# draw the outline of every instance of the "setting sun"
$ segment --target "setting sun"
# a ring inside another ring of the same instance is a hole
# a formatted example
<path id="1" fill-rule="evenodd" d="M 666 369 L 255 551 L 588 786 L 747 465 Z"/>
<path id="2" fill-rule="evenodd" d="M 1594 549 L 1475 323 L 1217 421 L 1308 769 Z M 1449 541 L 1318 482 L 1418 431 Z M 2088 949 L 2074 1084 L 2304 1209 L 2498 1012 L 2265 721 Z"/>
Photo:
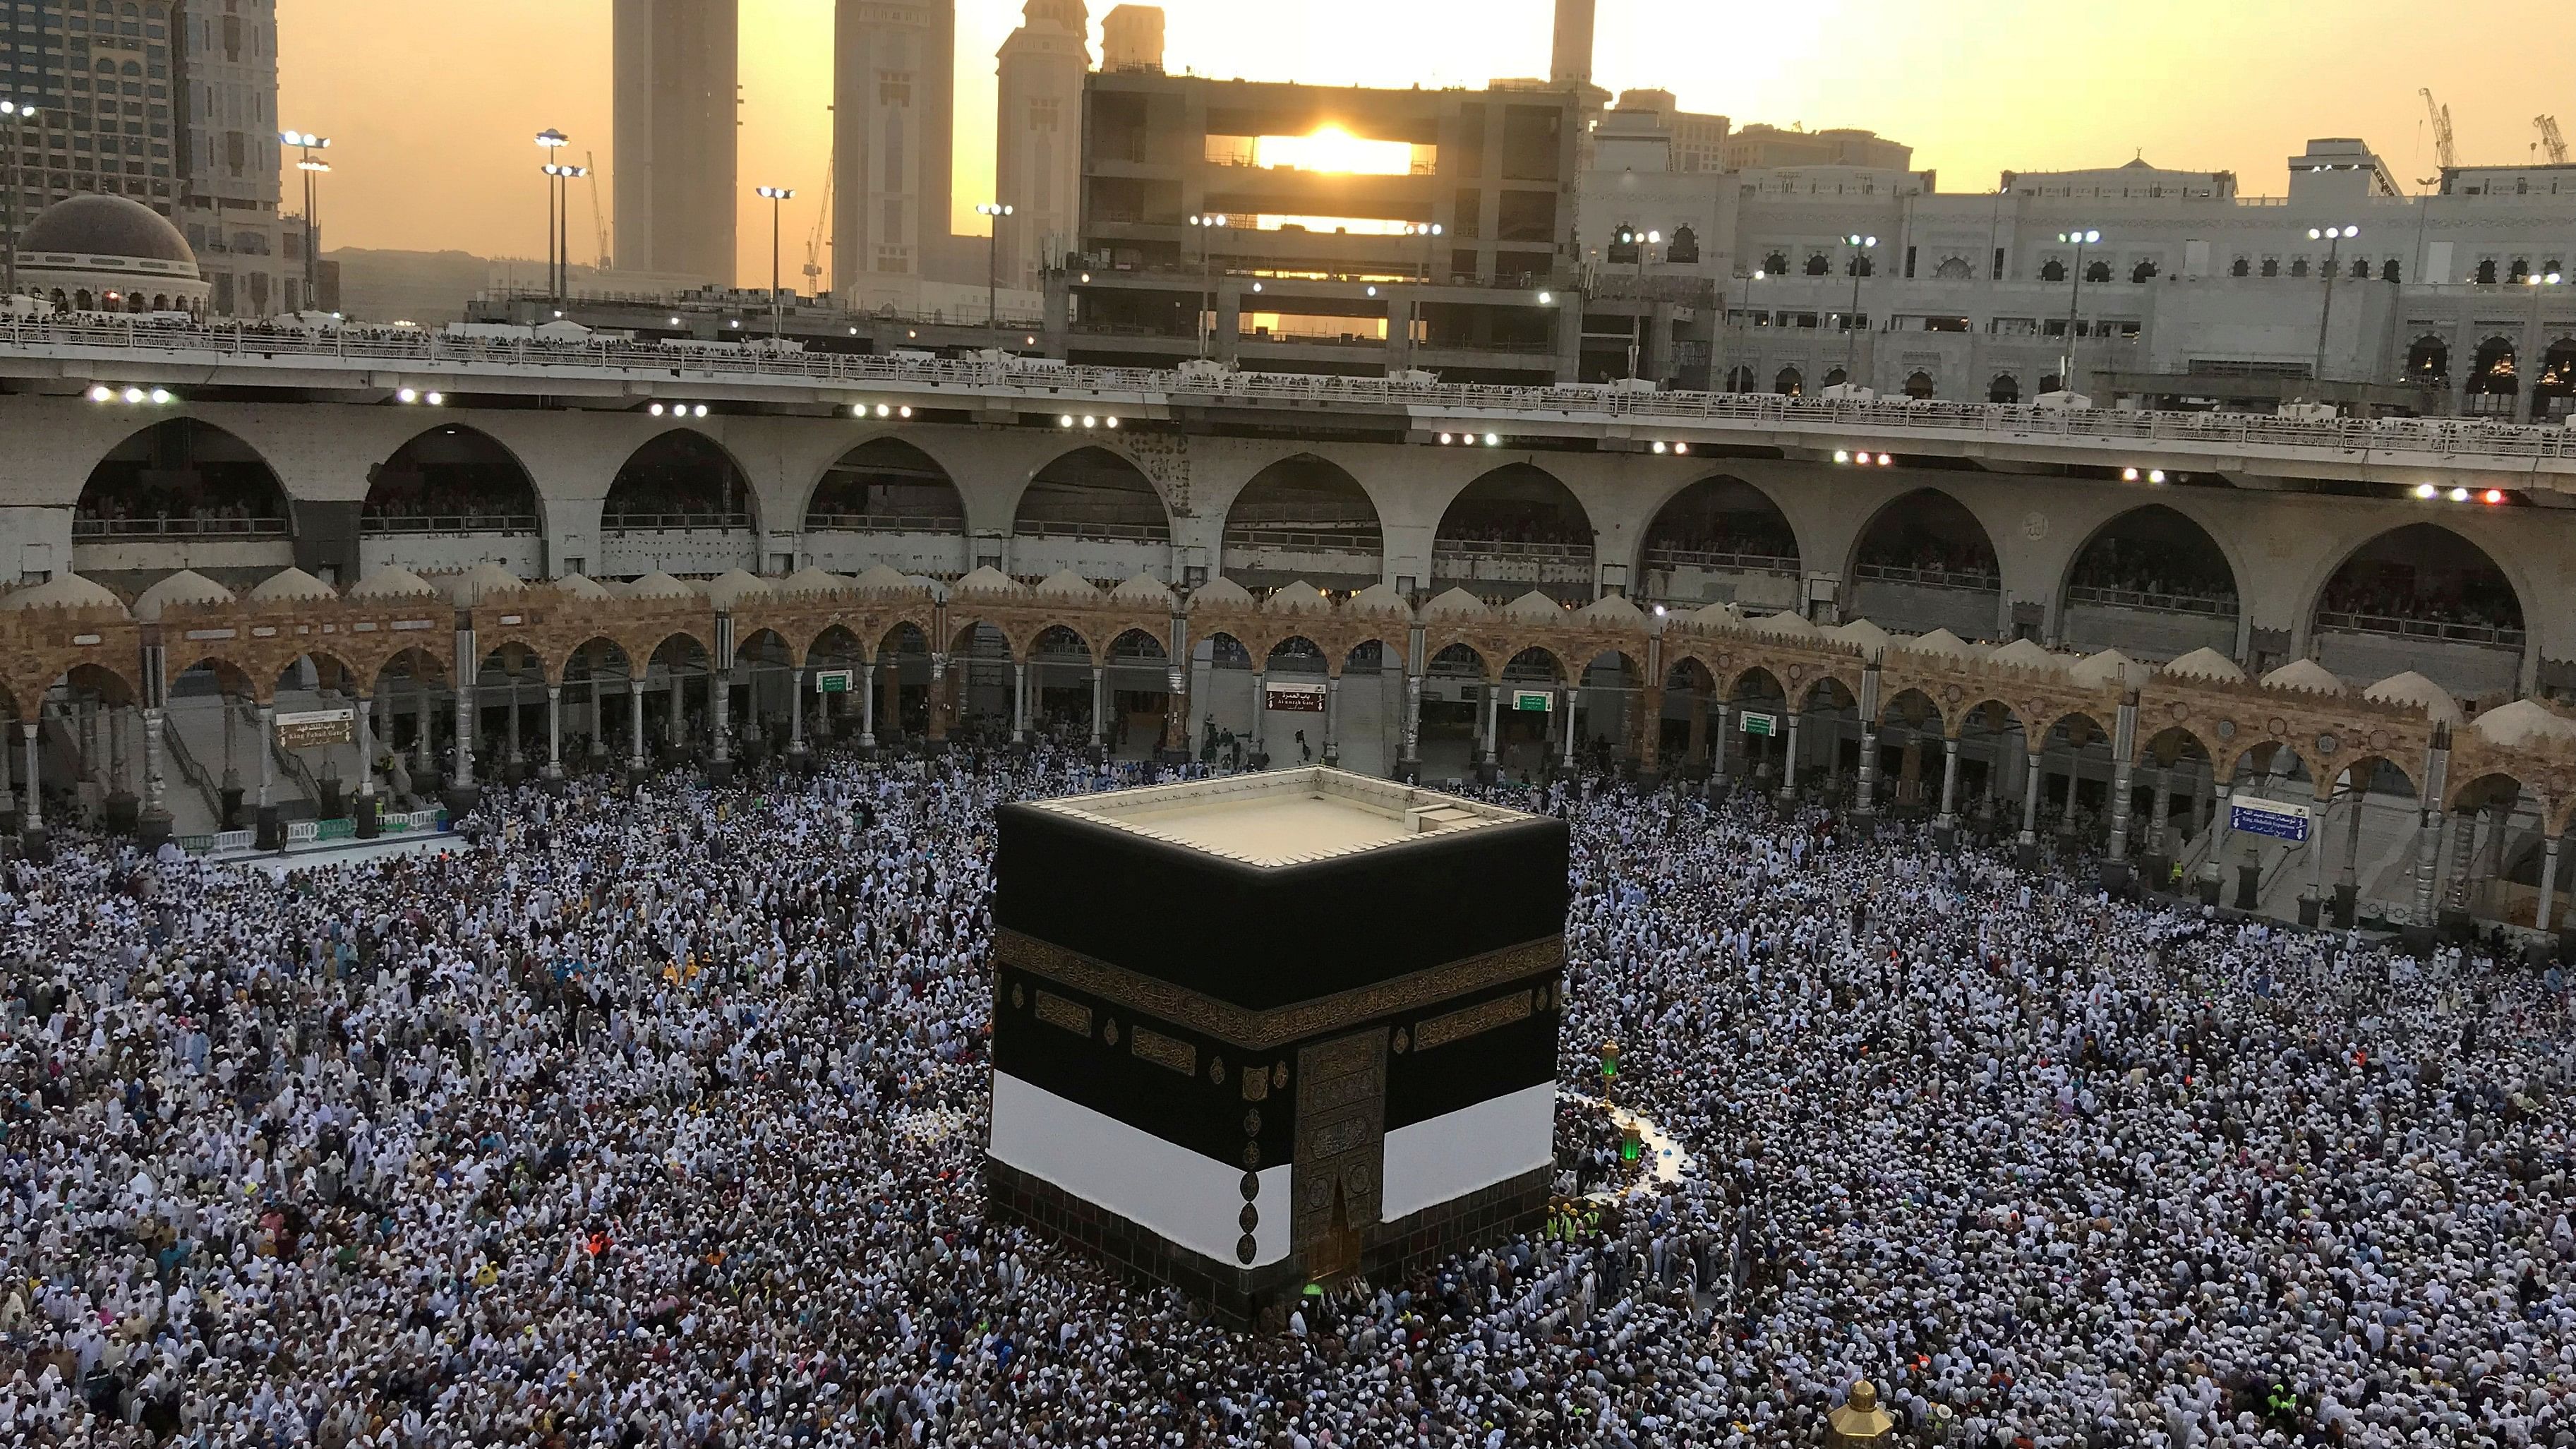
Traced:
<path id="1" fill-rule="evenodd" d="M 1379 175 L 1406 175 L 1414 170 L 1416 150 L 1430 151 L 1401 141 L 1373 141 L 1356 137 L 1339 127 L 1329 125 L 1306 136 L 1264 136 L 1256 139 L 1255 164 L 1262 167 L 1284 167 L 1314 172 Z"/>

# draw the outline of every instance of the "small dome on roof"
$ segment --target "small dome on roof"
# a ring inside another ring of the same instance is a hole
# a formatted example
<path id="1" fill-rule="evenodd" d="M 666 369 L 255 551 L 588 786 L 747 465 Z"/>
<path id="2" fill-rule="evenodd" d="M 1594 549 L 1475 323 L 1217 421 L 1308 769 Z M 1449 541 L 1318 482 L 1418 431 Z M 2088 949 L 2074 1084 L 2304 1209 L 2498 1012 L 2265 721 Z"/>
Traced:
<path id="1" fill-rule="evenodd" d="M 438 591 L 418 575 L 409 570 L 396 566 L 389 566 L 365 575 L 346 592 L 350 599 L 384 599 L 435 596 Z M 256 588 L 251 597 L 262 597 Z"/>
<path id="2" fill-rule="evenodd" d="M 1278 612 L 1309 613 L 1330 610 L 1331 601 L 1326 591 L 1301 578 L 1274 589 L 1261 603 L 1265 610 Z"/>
<path id="3" fill-rule="evenodd" d="M 1021 586 L 989 564 L 974 569 L 957 580 L 952 587 L 952 593 L 958 595 L 1015 593 L 1021 591 Z"/>
<path id="4" fill-rule="evenodd" d="M 1968 658 L 1974 656 L 1971 648 L 1953 632 L 1944 628 L 1903 640 L 1898 646 L 1906 651 L 1930 656 L 1952 658 Z"/>
<path id="5" fill-rule="evenodd" d="M 1462 588 L 1454 586 L 1427 601 L 1422 612 L 1425 619 L 1440 617 L 1481 617 L 1490 613 L 1490 607 L 1482 600 Z"/>
<path id="6" fill-rule="evenodd" d="M 1824 630 L 1793 608 L 1749 620 L 1749 627 L 1757 632 L 1781 636 L 1808 637 L 1822 634 Z"/>
<path id="7" fill-rule="evenodd" d="M 1191 603 L 1193 607 L 1208 605 L 1220 605 L 1251 606 L 1254 602 L 1249 592 L 1229 578 L 1219 574 L 1193 592 Z"/>
<path id="8" fill-rule="evenodd" d="M 1403 596 L 1384 583 L 1377 583 L 1357 591 L 1347 602 L 1346 607 L 1355 614 L 1375 616 L 1409 616 L 1412 609 Z"/>
<path id="9" fill-rule="evenodd" d="M 2421 708 L 2433 722 L 2457 726 L 2465 719 L 2454 698 L 2439 685 L 2417 672 L 2407 671 L 2381 680 L 2364 690 L 2364 699 L 2378 703 Z"/>
<path id="10" fill-rule="evenodd" d="M 603 600 L 617 597 L 605 586 L 581 573 L 571 573 L 552 581 L 553 587 L 568 597 L 589 600 Z"/>
<path id="11" fill-rule="evenodd" d="M 916 587 L 914 580 L 887 565 L 881 563 L 871 566 L 849 582 L 849 587 L 862 592 L 904 591 Z"/>
<path id="12" fill-rule="evenodd" d="M 2491 743 L 2507 747 L 2521 746 L 2537 740 L 2556 741 L 2576 740 L 2576 721 L 2550 710 L 2536 701 L 2525 698 L 2480 713 L 2470 727 Z"/>
<path id="13" fill-rule="evenodd" d="M 470 607 L 493 595 L 517 593 L 524 589 L 526 583 L 508 570 L 487 560 L 458 573 L 442 578 L 437 586 L 451 602 L 463 607 Z"/>
<path id="14" fill-rule="evenodd" d="M 2148 671 L 2116 649 L 2105 649 L 2065 667 L 2071 682 L 2088 687 L 2116 684 L 2125 690 L 2142 682 Z"/>
<path id="15" fill-rule="evenodd" d="M 1110 596 L 1116 602 L 1159 605 L 1168 605 L 1170 601 L 1170 590 L 1167 584 L 1149 574 L 1140 573 L 1115 587 Z"/>
<path id="16" fill-rule="evenodd" d="M 1826 631 L 1829 635 L 1858 647 L 1864 659 L 1875 661 L 1880 658 L 1892 641 L 1892 636 L 1883 628 L 1864 618 L 1857 618 Z"/>
<path id="17" fill-rule="evenodd" d="M 158 621 L 165 609 L 175 606 L 221 605 L 237 602 L 233 592 L 206 576 L 192 570 L 181 570 L 158 581 L 138 596 L 132 609 L 134 617 L 145 622 Z"/>
<path id="18" fill-rule="evenodd" d="M 772 584 L 772 592 L 783 595 L 797 595 L 834 592 L 848 587 L 850 580 L 816 566 L 809 565 Z"/>
<path id="19" fill-rule="evenodd" d="M 2272 688 L 2335 695 L 2345 694 L 2348 690 L 2343 681 L 2312 659 L 2302 658 L 2271 670 L 2260 678 L 2260 684 Z"/>
<path id="20" fill-rule="evenodd" d="M 1507 617 L 1530 620 L 1551 620 L 1563 618 L 1567 612 L 1559 602 L 1542 592 L 1533 589 L 1508 602 L 1501 612 Z"/>
<path id="21" fill-rule="evenodd" d="M 2035 642 L 2027 639 L 2017 639 L 1996 650 L 1989 657 L 1992 662 L 2021 668 L 2061 672 L 2065 666 L 2064 661 Z"/>
<path id="22" fill-rule="evenodd" d="M 696 587 L 665 572 L 655 571 L 633 581 L 624 588 L 625 597 L 636 600 L 675 599 L 690 599 L 700 597 L 702 592 Z"/>
<path id="23" fill-rule="evenodd" d="M 106 587 L 75 573 L 58 574 L 45 582 L 0 594 L 0 607 L 16 610 L 40 608 L 113 608 L 121 614 L 126 612 L 122 600 Z"/>
<path id="24" fill-rule="evenodd" d="M 2242 682 L 2247 678 L 2245 671 L 2230 658 L 2209 647 L 2200 647 L 2167 663 L 2160 672 L 2165 675 L 2177 678 L 2213 680 L 2223 682 Z"/>
<path id="25" fill-rule="evenodd" d="M 1642 621 L 1645 615 L 1633 602 L 1621 595 L 1610 594 L 1604 596 L 1577 612 L 1577 617 L 1589 621 L 1624 624 L 1634 624 Z"/>
<path id="26" fill-rule="evenodd" d="M 1087 579 L 1068 569 L 1062 569 L 1048 576 L 1036 585 L 1035 592 L 1042 597 L 1093 600 L 1099 598 L 1100 590 Z"/>
<path id="27" fill-rule="evenodd" d="M 1685 616 L 1691 624 L 1697 627 L 1716 627 L 1731 628 L 1741 626 L 1745 620 L 1739 605 L 1729 602 L 1709 603 Z"/>
<path id="28" fill-rule="evenodd" d="M 774 596 L 774 589 L 768 581 L 739 568 L 726 571 L 704 585 L 706 595 L 715 607 L 730 609 L 746 599 L 762 599 Z"/>
<path id="29" fill-rule="evenodd" d="M 246 599 L 256 602 L 283 602 L 333 599 L 338 595 L 329 584 L 299 568 L 289 567 L 271 575 L 248 591 Z M 391 570 L 420 587 L 405 592 L 430 592 L 428 586 L 406 570 Z M 359 589 L 351 589 L 352 598 L 360 595 Z"/>

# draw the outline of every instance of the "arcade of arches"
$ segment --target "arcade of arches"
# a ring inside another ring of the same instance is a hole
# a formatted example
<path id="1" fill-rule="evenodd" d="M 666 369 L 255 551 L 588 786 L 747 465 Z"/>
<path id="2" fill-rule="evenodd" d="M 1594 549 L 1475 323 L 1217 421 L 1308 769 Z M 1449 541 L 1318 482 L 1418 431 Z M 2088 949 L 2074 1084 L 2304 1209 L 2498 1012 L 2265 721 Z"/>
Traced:
<path id="1" fill-rule="evenodd" d="M 522 584 L 487 566 L 443 588 L 278 591 L 236 602 L 209 581 L 156 591 L 133 610 L 78 578 L 17 591 L 0 608 L 0 691 L 31 742 L 42 719 L 52 745 L 12 753 L 22 832 L 97 794 L 111 823 L 168 822 L 170 792 L 202 785 L 274 832 L 286 796 L 364 817 L 388 797 L 467 792 L 494 775 L 640 771 L 648 760 L 694 756 L 721 774 L 747 754 L 803 755 L 825 733 L 880 747 L 1004 746 L 1040 734 L 1105 751 L 1260 762 L 1313 758 L 1407 775 L 1538 774 L 1576 762 L 1802 794 L 1867 818 L 1898 811 L 2099 863 L 2106 878 L 2297 894 L 2302 909 L 2419 922 L 2472 911 L 2546 927 L 2555 913 L 2563 834 L 2576 812 L 2576 720 L 2526 700 L 2463 722 L 2446 698 L 2393 679 L 2367 696 L 2321 688 L 2290 670 L 2269 684 L 2224 677 L 2223 663 L 2152 672 L 2107 654 L 2077 661 L 2022 642 L 1990 657 L 1937 641 L 1901 646 L 1863 626 L 1788 629 L 1719 607 L 1659 619 L 1616 597 L 1569 610 L 1533 590 L 1501 608 L 1449 594 L 1417 610 L 1381 588 L 1338 601 L 1291 593 L 1184 599 L 1143 577 L 1106 591 L 1064 574 L 1033 588 L 980 569 L 944 592 L 905 582 L 776 584 L 736 572 L 705 586 L 618 599 L 595 586 Z M 282 707 L 317 700 L 353 711 L 355 742 L 323 770 L 259 747 Z M 2313 811 L 2315 839 L 2288 858 L 2226 828 L 2222 801 L 2250 795 Z M 171 719 L 190 698 L 220 706 L 221 770 L 182 761 Z M 1370 698 L 1385 707 L 1386 753 L 1357 759 Z"/>

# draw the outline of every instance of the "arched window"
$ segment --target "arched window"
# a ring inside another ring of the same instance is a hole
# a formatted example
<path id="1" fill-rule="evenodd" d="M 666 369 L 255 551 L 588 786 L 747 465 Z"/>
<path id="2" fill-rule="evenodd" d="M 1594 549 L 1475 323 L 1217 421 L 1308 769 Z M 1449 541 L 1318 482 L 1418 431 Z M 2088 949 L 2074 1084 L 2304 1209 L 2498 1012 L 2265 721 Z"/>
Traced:
<path id="1" fill-rule="evenodd" d="M 1915 399 L 1929 399 L 1935 395 L 1935 384 L 1928 372 L 1917 370 L 1907 378 L 1904 387 L 1907 397 Z"/>
<path id="2" fill-rule="evenodd" d="M 2262 277 L 2269 278 L 2277 277 L 2280 273 L 2280 265 L 2277 258 L 2267 257 L 2261 260 L 2259 272 Z"/>
<path id="3" fill-rule="evenodd" d="M 1726 390 L 1731 393 L 1750 393 L 1756 390 L 1756 379 L 1754 371 L 1748 366 L 1738 366 L 1729 370 L 1726 381 Z"/>
<path id="4" fill-rule="evenodd" d="M 2231 267 L 2231 276 L 2241 278 L 2251 275 L 2251 264 L 2248 258 L 2239 256 L 2234 261 Z"/>
<path id="5" fill-rule="evenodd" d="M 1789 271 L 1789 260 L 1784 252 L 1774 250 L 1767 254 L 1762 267 L 1770 276 L 1786 276 Z"/>
<path id="6" fill-rule="evenodd" d="M 1793 366 L 1782 368 L 1775 377 L 1773 392 L 1788 396 L 1800 396 L 1803 392 L 1803 377 L 1799 370 Z"/>
<path id="7" fill-rule="evenodd" d="M 1805 273 L 1810 276 L 1827 276 L 1831 270 L 1830 258 L 1823 252 L 1817 252 L 1810 255 L 1805 264 Z"/>
<path id="8" fill-rule="evenodd" d="M 1874 259 L 1865 253 L 1856 255 L 1848 262 L 1846 269 L 1847 275 L 1854 275 L 1864 277 L 1874 275 Z"/>
<path id="9" fill-rule="evenodd" d="M 2047 282 L 2060 282 L 2067 279 L 2068 271 L 2066 264 L 2062 260 L 2051 258 L 2041 266 L 2039 274 L 2040 279 Z"/>
<path id="10" fill-rule="evenodd" d="M 2528 258 L 2516 257 L 2511 262 L 2509 278 L 2512 283 L 2519 284 L 2524 283 L 2530 274 Z"/>
<path id="11" fill-rule="evenodd" d="M 2495 259 L 2490 257 L 2481 260 L 2475 272 L 2476 283 L 2482 285 L 2492 285 L 2496 283 L 2498 271 Z"/>
<path id="12" fill-rule="evenodd" d="M 2290 270 L 2290 275 L 2294 278 L 2304 278 L 2308 276 L 2310 271 L 2310 263 L 2306 257 L 2302 256 L 2293 260 Z"/>
<path id="13" fill-rule="evenodd" d="M 2355 280 L 2367 280 L 2371 274 L 2370 265 L 2366 258 L 2355 258 L 2351 264 L 2349 275 Z"/>
<path id="14" fill-rule="evenodd" d="M 2400 262 L 2393 258 L 2385 262 L 2381 270 L 2381 280 L 2391 283 L 2398 283 L 2402 281 L 2402 271 Z"/>
<path id="15" fill-rule="evenodd" d="M 2409 349 L 2406 364 L 2406 375 L 2415 382 L 2448 383 L 2448 347 L 2440 337 L 2424 336 L 2416 339 Z"/>
<path id="16" fill-rule="evenodd" d="M 1989 402 L 1999 404 L 2015 404 L 2019 402 L 2020 388 L 2017 380 L 2012 374 L 2000 374 L 1989 384 Z"/>
<path id="17" fill-rule="evenodd" d="M 2106 261 L 2096 260 L 2086 264 L 2085 281 L 2092 283 L 2107 283 L 2112 280 L 2113 272 L 2110 264 Z"/>
<path id="18" fill-rule="evenodd" d="M 2142 260 L 2133 268 L 2130 279 L 2133 284 L 2141 284 L 2149 282 L 2158 275 L 2158 265 L 2152 260 Z"/>
<path id="19" fill-rule="evenodd" d="M 1935 279 L 1949 281 L 1973 279 L 1973 267 L 1964 257 L 1945 257 L 1934 270 Z"/>

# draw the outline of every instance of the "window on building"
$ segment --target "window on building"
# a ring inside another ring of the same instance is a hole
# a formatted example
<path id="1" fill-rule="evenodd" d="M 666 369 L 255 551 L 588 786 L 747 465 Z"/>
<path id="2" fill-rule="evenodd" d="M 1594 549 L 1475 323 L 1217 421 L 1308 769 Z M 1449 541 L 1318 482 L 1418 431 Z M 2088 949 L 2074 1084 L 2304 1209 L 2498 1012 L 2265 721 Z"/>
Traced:
<path id="1" fill-rule="evenodd" d="M 2087 263 L 2085 273 L 2085 280 L 2090 283 L 2109 283 L 2112 278 L 2112 268 L 2108 262 L 2098 260 Z"/>
<path id="2" fill-rule="evenodd" d="M 1824 252 L 1815 252 L 1808 257 L 1804 268 L 1806 275 L 1813 276 L 1829 275 L 1831 271 L 1831 260 Z"/>
<path id="3" fill-rule="evenodd" d="M 2133 284 L 2142 284 L 2152 281 L 2158 274 L 2158 266 L 2154 260 L 2141 260 L 2133 267 L 2130 279 Z"/>
<path id="4" fill-rule="evenodd" d="M 1971 264 L 1964 258 L 1955 256 L 1945 258 L 1934 268 L 1934 279 L 1951 281 L 1972 279 L 1973 271 Z"/>
<path id="5" fill-rule="evenodd" d="M 1789 271 L 1789 260 L 1784 252 L 1774 250 L 1766 255 L 1763 265 L 1763 270 L 1770 275 L 1785 276 Z"/>
<path id="6" fill-rule="evenodd" d="M 2393 258 L 2386 261 L 2381 268 L 2381 280 L 2391 283 L 2399 283 L 2402 279 L 2401 266 L 2399 261 Z"/>
<path id="7" fill-rule="evenodd" d="M 2062 259 L 2051 258 L 2042 265 L 2039 275 L 2041 280 L 2048 282 L 2061 282 L 2067 280 L 2068 270 L 2066 263 Z"/>
<path id="8" fill-rule="evenodd" d="M 2276 277 L 2280 274 L 2280 264 L 2277 258 L 2267 257 L 2261 260 L 2260 269 L 2260 275 L 2267 278 Z"/>
<path id="9" fill-rule="evenodd" d="M 2483 285 L 2494 285 L 2497 281 L 2498 268 L 2496 260 L 2491 257 L 2482 259 L 2477 266 L 2475 277 L 2477 283 Z"/>

